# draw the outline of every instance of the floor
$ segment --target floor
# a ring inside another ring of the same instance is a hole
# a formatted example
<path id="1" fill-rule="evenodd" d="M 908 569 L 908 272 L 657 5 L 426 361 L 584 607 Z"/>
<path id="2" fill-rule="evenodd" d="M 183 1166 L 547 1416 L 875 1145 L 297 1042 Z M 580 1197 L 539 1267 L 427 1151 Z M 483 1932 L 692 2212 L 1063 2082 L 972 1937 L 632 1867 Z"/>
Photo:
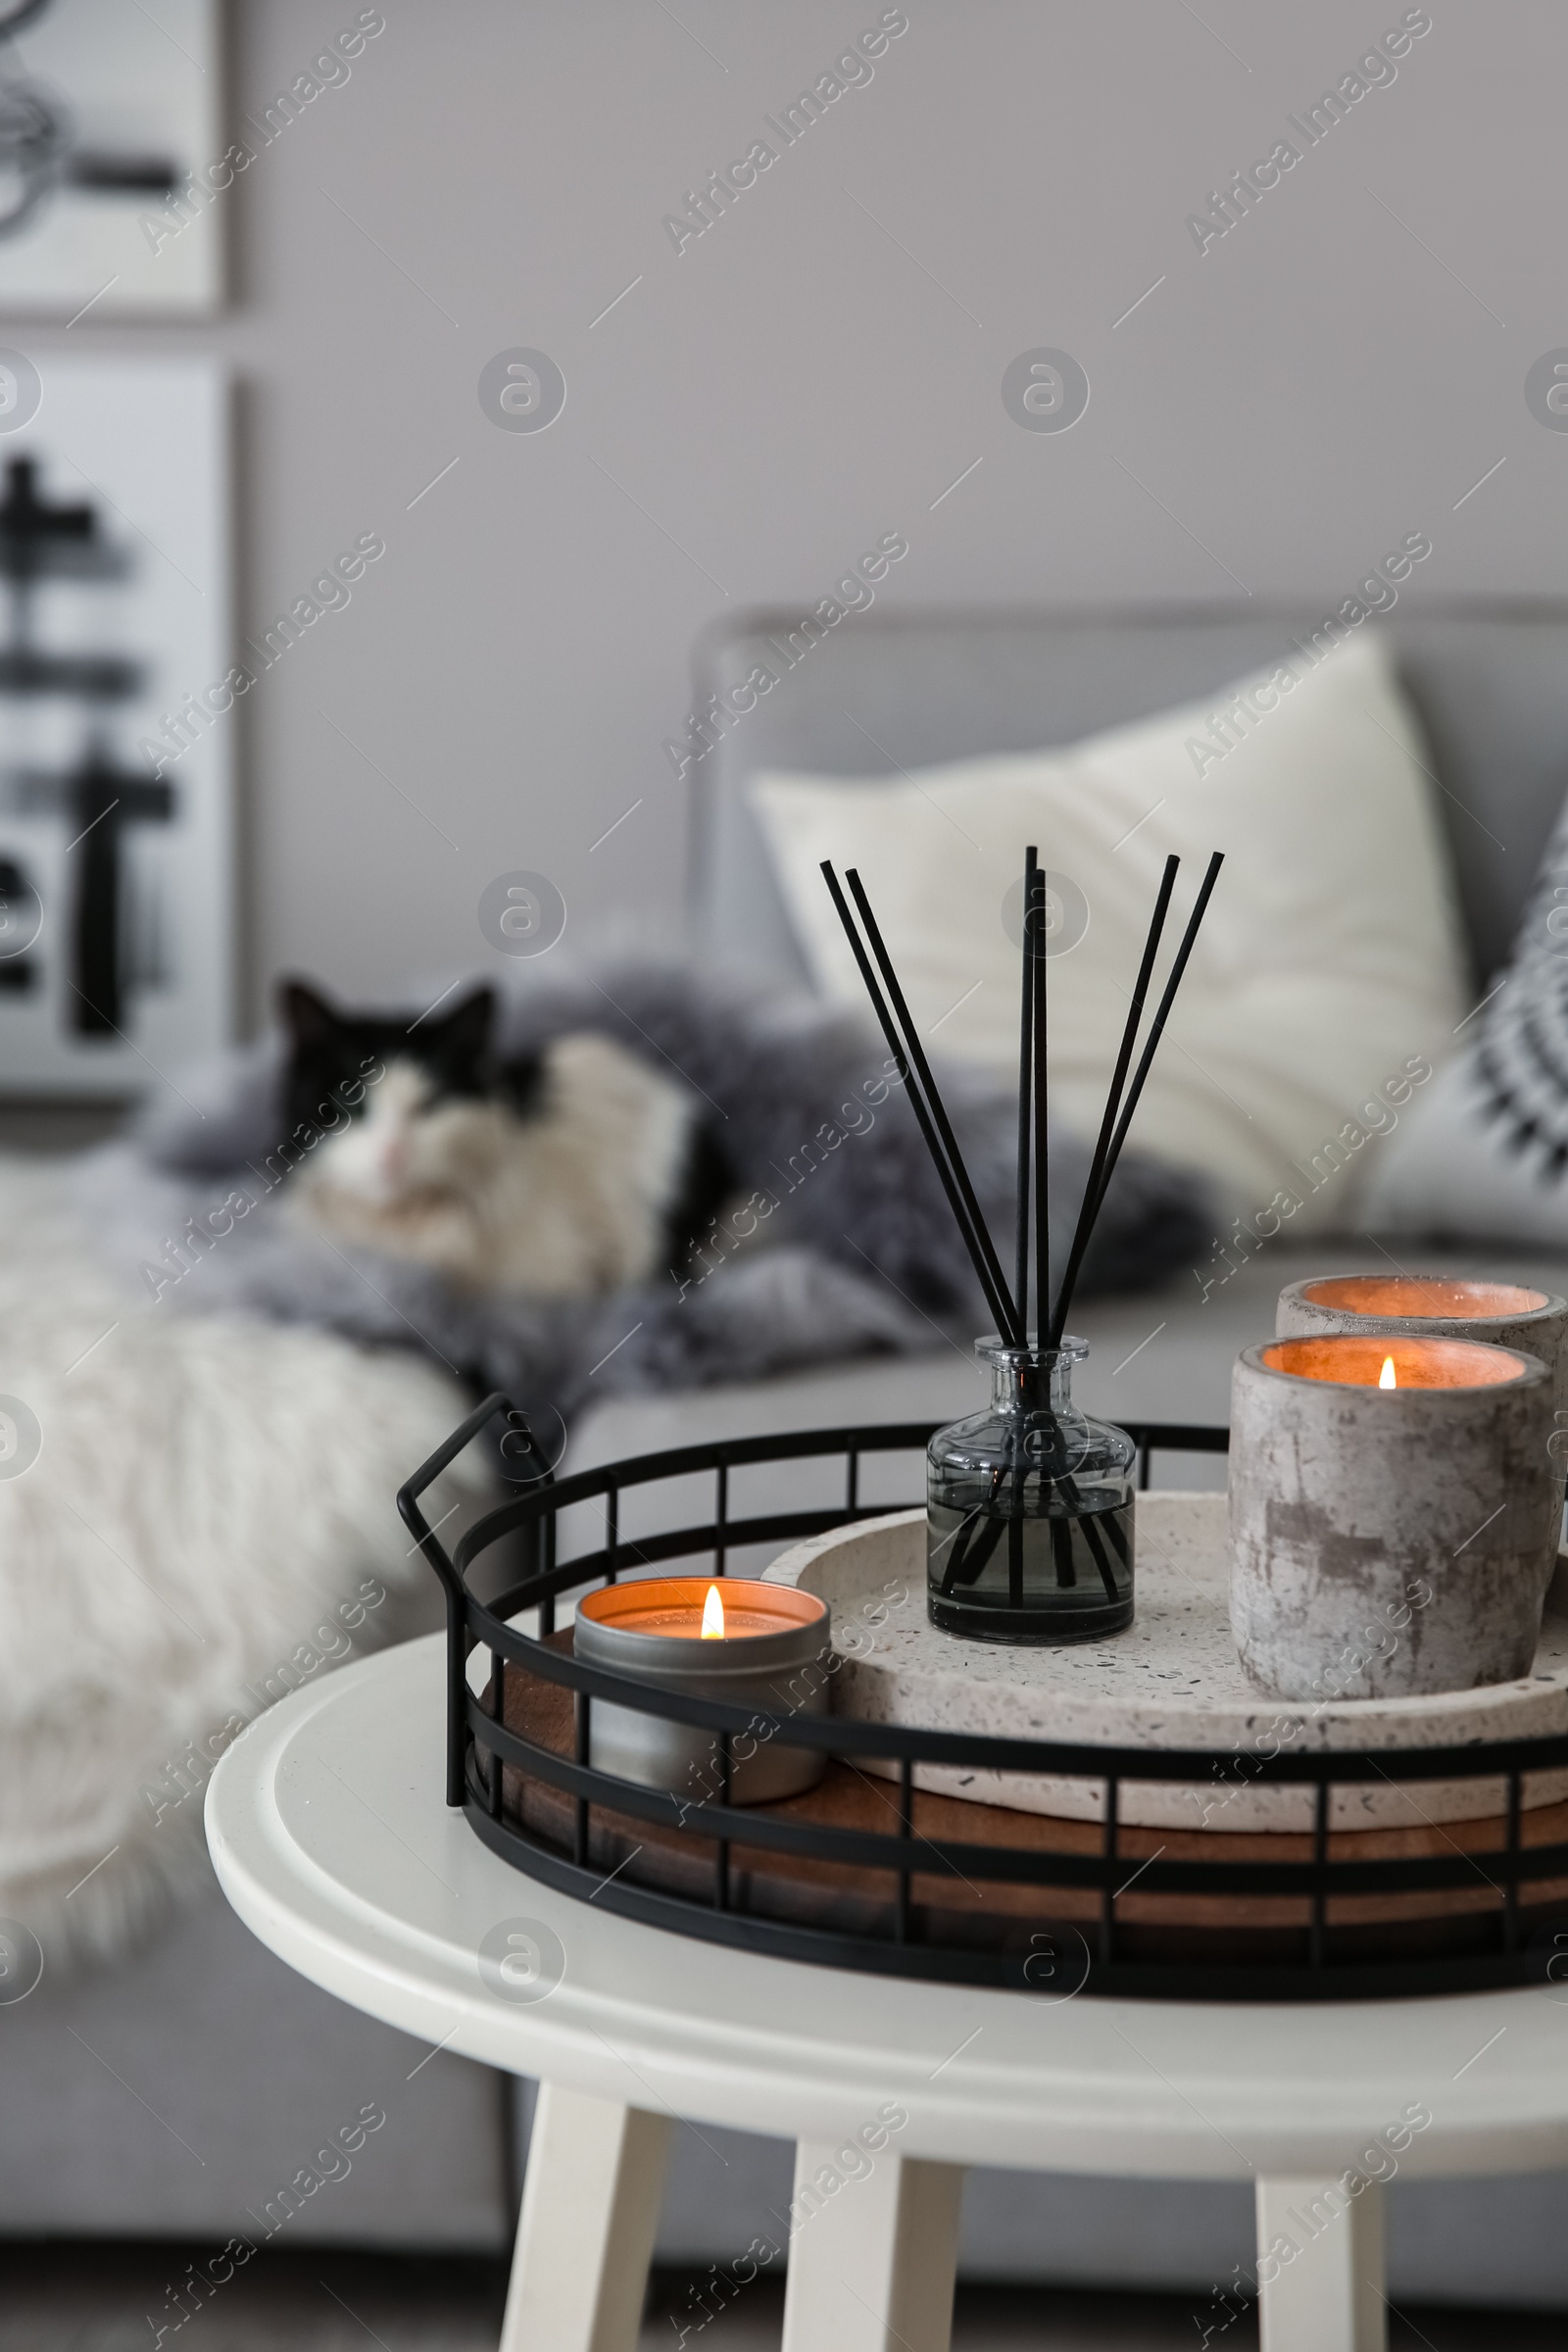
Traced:
<path id="1" fill-rule="evenodd" d="M 68 2246 L 0 2243 L 0 2352 L 143 2352 L 163 2341 L 195 2352 L 362 2352 L 368 2341 L 386 2352 L 494 2352 L 506 2287 L 501 2263 L 319 2254 L 260 2255 L 180 2326 L 173 2295 L 189 2257 L 176 2247 Z M 975 2287 L 959 2290 L 953 2352 L 1189 2352 L 1200 2339 L 1233 2352 L 1251 2352 L 1258 2340 L 1252 2314 L 1230 2307 L 1230 2319 L 1207 2298 Z M 639 2352 L 674 2352 L 702 2341 L 702 2352 L 773 2352 L 779 2341 L 782 2290 L 762 2279 L 719 2313 L 698 2278 L 662 2274 L 654 2284 Z M 1390 2352 L 1558 2352 L 1566 2329 L 1562 2315 L 1460 2313 L 1419 2306 L 1393 2317 Z"/>

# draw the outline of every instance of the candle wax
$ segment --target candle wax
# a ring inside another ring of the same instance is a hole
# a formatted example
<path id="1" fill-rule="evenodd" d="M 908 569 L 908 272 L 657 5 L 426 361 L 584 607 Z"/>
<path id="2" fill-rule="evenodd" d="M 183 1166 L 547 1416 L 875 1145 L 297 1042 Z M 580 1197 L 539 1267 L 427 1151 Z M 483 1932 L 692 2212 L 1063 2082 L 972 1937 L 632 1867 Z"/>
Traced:
<path id="1" fill-rule="evenodd" d="M 1372 1333 L 1293 1337 L 1268 1344 L 1259 1350 L 1263 1366 L 1298 1378 L 1377 1389 L 1392 1396 L 1412 1389 L 1481 1389 L 1519 1380 L 1527 1360 L 1513 1351 L 1467 1341 Z M 1394 1382 L 1384 1381 L 1384 1366 L 1393 1361 Z"/>
<path id="2" fill-rule="evenodd" d="M 1546 1293 L 1512 1285 L 1476 1280 L 1396 1275 L 1329 1277 L 1308 1285 L 1304 1295 L 1310 1304 L 1380 1318 L 1494 1319 L 1535 1312 L 1550 1303 Z"/>
<path id="3" fill-rule="evenodd" d="M 614 1612 L 598 1611 L 600 1624 L 642 1635 L 702 1639 L 703 1609 L 698 1605 L 664 1604 Z M 754 1635 L 773 1635 L 789 1630 L 801 1621 L 795 1617 L 762 1609 L 725 1605 L 723 1639 L 728 1640 Z"/>

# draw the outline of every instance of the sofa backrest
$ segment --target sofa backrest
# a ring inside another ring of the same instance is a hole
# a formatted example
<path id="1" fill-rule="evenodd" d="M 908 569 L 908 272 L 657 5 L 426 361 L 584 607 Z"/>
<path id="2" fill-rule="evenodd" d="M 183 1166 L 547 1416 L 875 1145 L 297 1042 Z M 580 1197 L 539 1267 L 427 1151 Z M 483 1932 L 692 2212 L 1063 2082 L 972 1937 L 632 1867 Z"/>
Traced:
<path id="1" fill-rule="evenodd" d="M 700 643 L 694 664 L 698 714 L 710 695 L 734 690 L 760 662 L 779 679 L 687 772 L 691 799 L 690 914 L 701 952 L 742 968 L 800 981 L 806 972 L 743 789 L 748 774 L 768 766 L 856 775 L 890 774 L 968 755 L 1045 748 L 1211 693 L 1250 670 L 1277 662 L 1323 628 L 1322 613 L 1250 608 L 1109 615 L 1052 612 L 854 612 L 808 643 L 798 612 L 743 613 Z M 1568 790 L 1568 605 L 1500 601 L 1431 607 L 1366 624 L 1386 629 L 1431 746 L 1433 793 L 1453 851 L 1454 873 L 1478 980 L 1504 963 L 1543 848 Z"/>

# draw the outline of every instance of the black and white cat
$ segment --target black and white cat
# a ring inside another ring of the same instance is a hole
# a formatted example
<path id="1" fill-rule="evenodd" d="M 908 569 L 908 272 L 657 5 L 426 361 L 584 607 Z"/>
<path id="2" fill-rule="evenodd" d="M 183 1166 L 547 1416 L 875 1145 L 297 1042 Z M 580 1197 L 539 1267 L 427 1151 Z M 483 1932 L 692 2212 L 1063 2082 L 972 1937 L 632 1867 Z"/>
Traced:
<path id="1" fill-rule="evenodd" d="M 469 1291 L 505 1290 L 560 1299 L 601 1294 L 680 1266 L 726 1194 L 727 1173 L 693 1095 L 607 1036 L 582 1030 L 558 1037 L 527 1062 L 501 1063 L 494 1054 L 495 991 L 482 985 L 437 1019 L 339 1012 L 313 988 L 292 979 L 280 984 L 279 1004 L 290 1047 L 282 1105 L 300 1164 L 290 1186 L 297 1212 L 331 1235 L 429 1265 Z"/>

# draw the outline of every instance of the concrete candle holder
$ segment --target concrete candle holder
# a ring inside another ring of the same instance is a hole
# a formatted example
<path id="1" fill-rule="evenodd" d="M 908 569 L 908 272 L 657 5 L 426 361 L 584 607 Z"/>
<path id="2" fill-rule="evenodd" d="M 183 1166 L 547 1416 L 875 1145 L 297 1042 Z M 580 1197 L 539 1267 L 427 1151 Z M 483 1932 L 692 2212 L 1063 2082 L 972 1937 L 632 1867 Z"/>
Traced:
<path id="1" fill-rule="evenodd" d="M 1280 1293 L 1275 1332 L 1281 1337 L 1375 1332 L 1443 1337 L 1498 1345 L 1538 1356 L 1553 1375 L 1557 1405 L 1568 1413 L 1568 1300 L 1544 1291 L 1498 1282 L 1393 1273 L 1322 1278 L 1293 1284 Z"/>
<path id="2" fill-rule="evenodd" d="M 1553 1381 L 1543 1361 L 1518 1349 L 1446 1338 L 1342 1333 L 1283 1339 L 1244 1351 L 1233 1372 L 1230 1470 L 1231 1625 L 1244 1672 L 1260 1692 L 1283 1699 L 1385 1698 L 1487 1687 L 1529 1674 L 1556 1551 L 1561 1491 L 1546 1447 L 1552 1430 Z"/>

